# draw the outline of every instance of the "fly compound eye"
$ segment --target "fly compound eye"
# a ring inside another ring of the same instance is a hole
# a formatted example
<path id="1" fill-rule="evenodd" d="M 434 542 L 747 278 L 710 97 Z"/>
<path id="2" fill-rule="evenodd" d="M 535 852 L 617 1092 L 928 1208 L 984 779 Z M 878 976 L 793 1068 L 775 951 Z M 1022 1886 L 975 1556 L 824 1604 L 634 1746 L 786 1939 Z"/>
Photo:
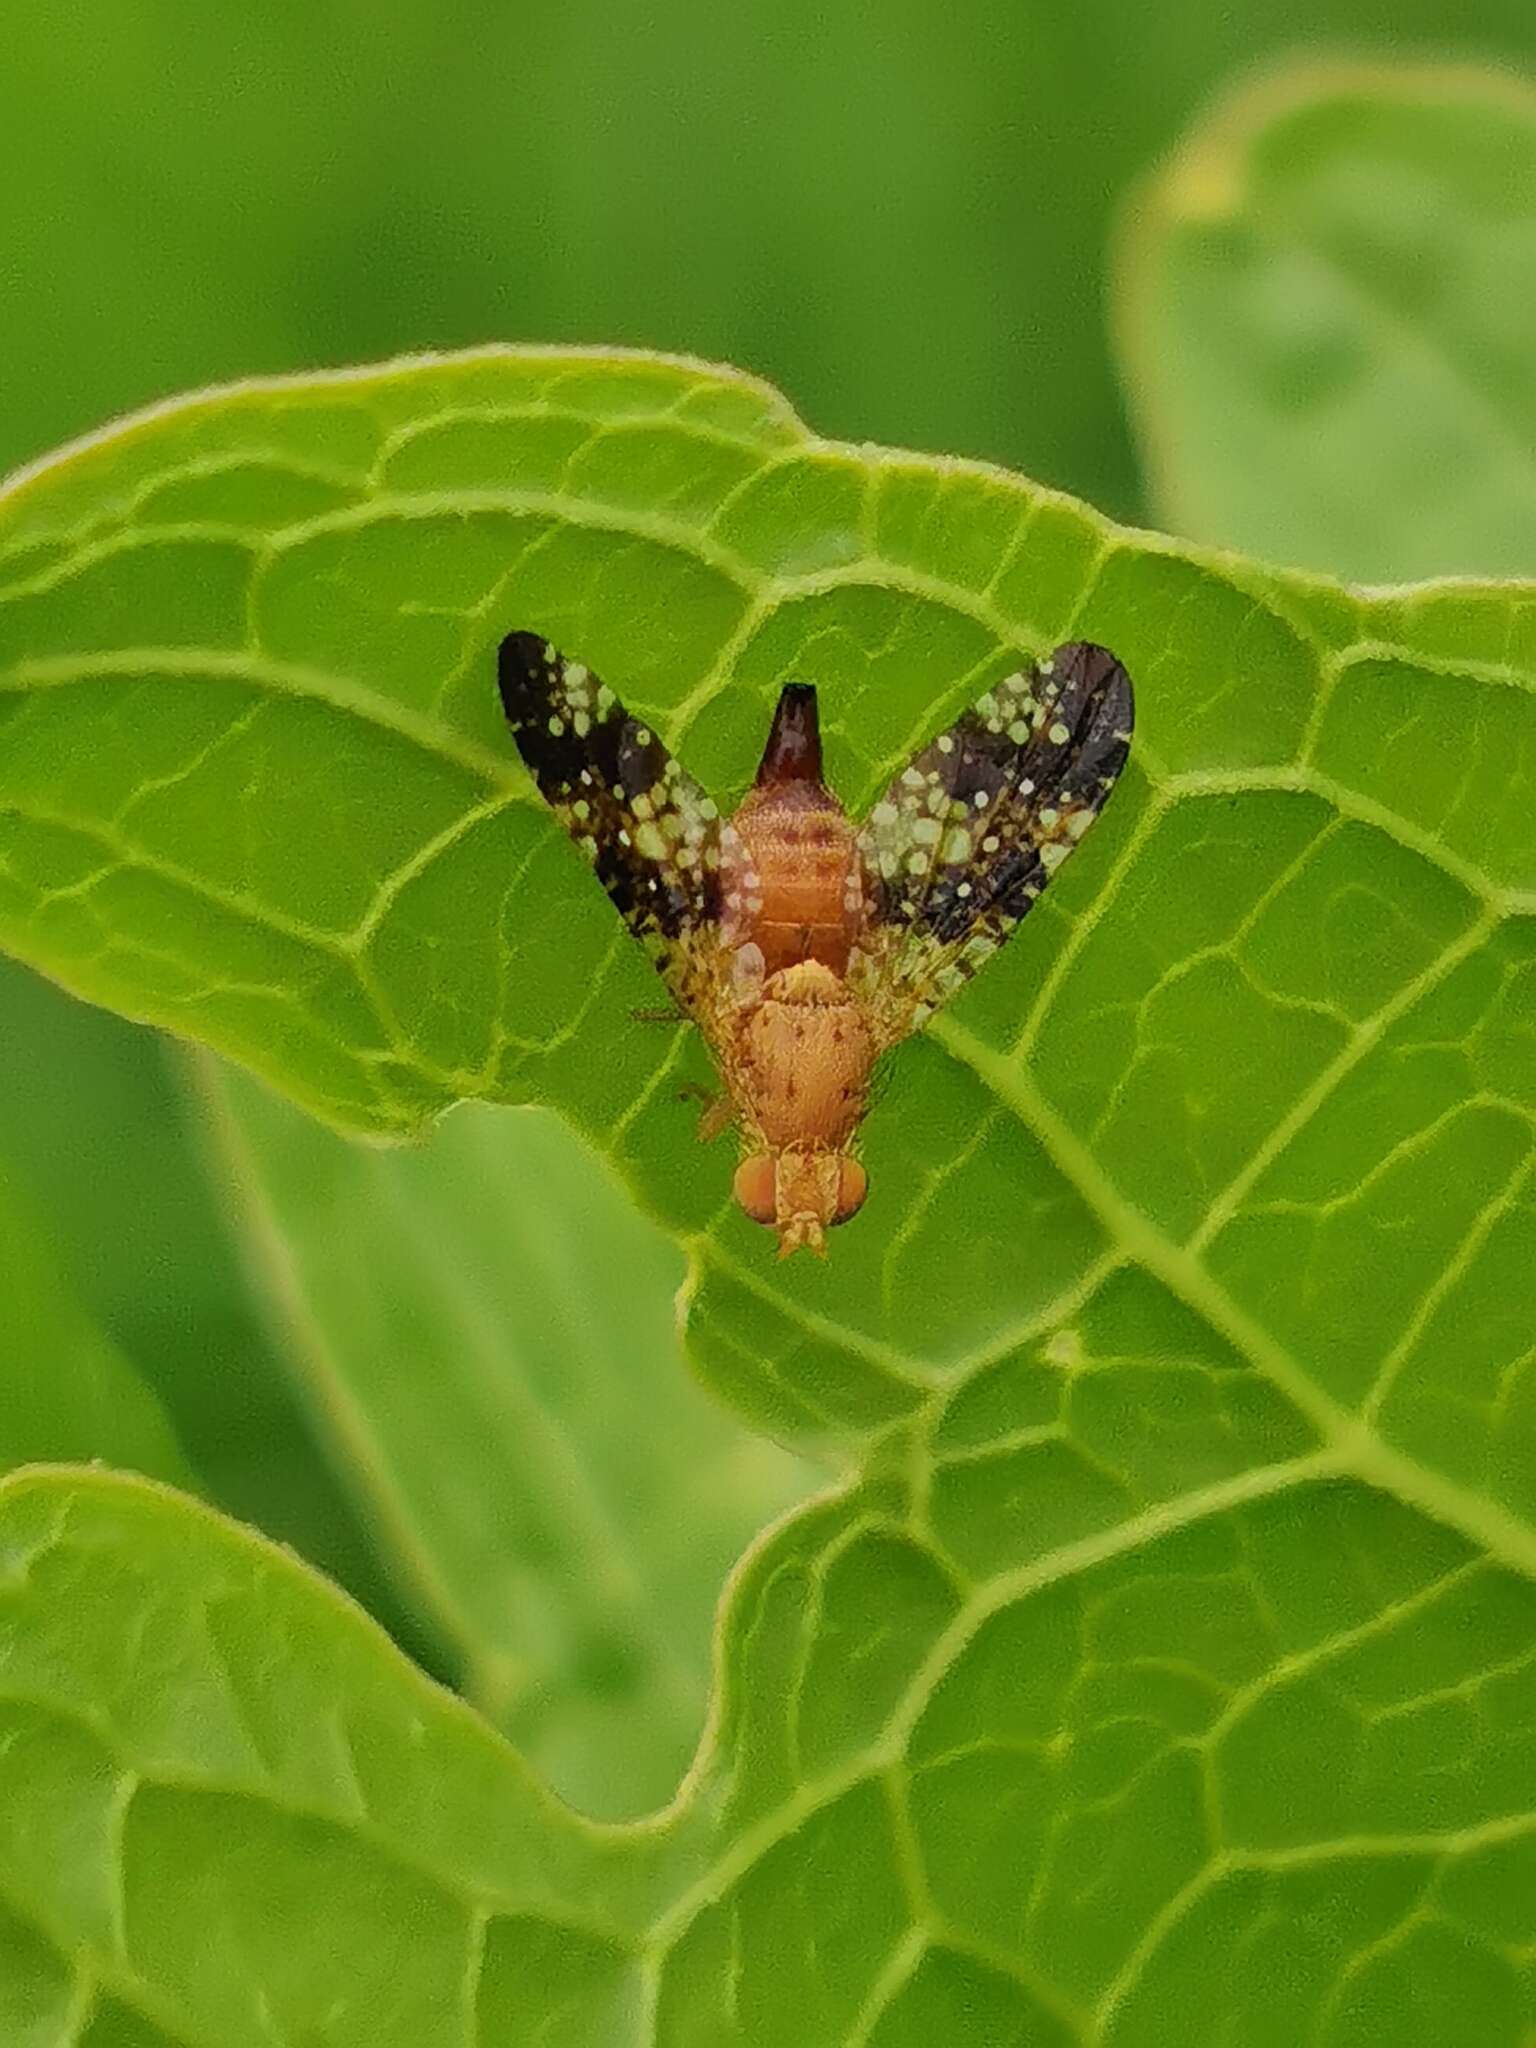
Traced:
<path id="1" fill-rule="evenodd" d="M 831 1220 L 835 1223 L 846 1221 L 859 1210 L 865 1199 L 867 1188 L 867 1174 L 856 1160 L 845 1157 L 840 1161 L 836 1209 Z"/>
<path id="2" fill-rule="evenodd" d="M 775 1162 L 771 1156 L 765 1154 L 746 1159 L 737 1168 L 733 1183 L 735 1198 L 748 1217 L 757 1223 L 767 1225 L 775 1222 L 777 1213 Z"/>

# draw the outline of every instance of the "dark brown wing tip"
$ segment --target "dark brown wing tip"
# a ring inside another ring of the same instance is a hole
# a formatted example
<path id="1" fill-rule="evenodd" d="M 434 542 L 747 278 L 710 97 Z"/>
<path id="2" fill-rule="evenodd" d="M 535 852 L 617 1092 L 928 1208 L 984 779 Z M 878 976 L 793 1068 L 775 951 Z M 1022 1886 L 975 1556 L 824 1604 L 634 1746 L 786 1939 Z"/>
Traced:
<path id="1" fill-rule="evenodd" d="M 822 779 L 822 759 L 816 686 L 792 681 L 782 687 L 756 779 L 758 787 L 802 781 L 820 783 Z"/>
<path id="2" fill-rule="evenodd" d="M 547 642 L 535 631 L 517 630 L 505 635 L 498 648 L 498 687 L 505 715 L 514 727 L 523 725 L 538 708 L 538 703 L 548 692 L 552 660 Z"/>
<path id="3" fill-rule="evenodd" d="M 1134 725 L 1134 688 L 1126 668 L 1113 651 L 1097 643 L 1082 640 L 1058 647 L 1051 658 L 1057 676 L 1077 684 L 1085 700 L 1094 703 L 1094 725 L 1116 730 L 1129 739 Z"/>

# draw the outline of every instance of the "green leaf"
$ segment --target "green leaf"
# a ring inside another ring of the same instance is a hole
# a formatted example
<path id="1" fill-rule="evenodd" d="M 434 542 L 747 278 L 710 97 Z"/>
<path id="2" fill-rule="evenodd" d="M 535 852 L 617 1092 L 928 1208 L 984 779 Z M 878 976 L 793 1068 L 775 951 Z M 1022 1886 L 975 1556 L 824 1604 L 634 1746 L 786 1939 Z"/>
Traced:
<path id="1" fill-rule="evenodd" d="M 292 1562 L 166 1496 L 64 1474 L 8 1489 L 0 1693 L 19 1722 L 0 1894 L 57 1955 L 180 2044 L 443 2042 L 1005 2042 L 1515 2045 L 1529 2025 L 1536 1914 L 1536 1423 L 1530 1343 L 1536 960 L 1536 589 L 1460 583 L 1368 595 L 1131 534 L 1000 472 L 818 442 L 761 386 L 684 363 L 502 352 L 211 396 L 131 425 L 16 486 L 6 507 L 13 584 L 0 616 L 0 936 L 82 989 L 230 1050 L 333 1119 L 389 1136 L 463 1095 L 546 1101 L 587 1132 L 689 1253 L 688 1339 L 706 1379 L 774 1432 L 837 1443 L 848 1481 L 769 1532 L 736 1573 L 722 1625 L 710 1740 L 670 1809 L 639 1828 L 594 1829 L 543 1797 L 522 1762 Z M 1027 650 L 1080 634 L 1114 646 L 1140 688 L 1134 764 L 1098 830 L 1006 952 L 893 1066 L 867 1129 L 872 1198 L 824 1264 L 774 1262 L 676 1091 L 705 1068 L 688 1036 L 633 1022 L 655 984 L 576 856 L 529 797 L 497 725 L 489 650 L 510 624 L 541 627 L 611 678 L 727 799 L 750 775 L 774 685 L 794 671 L 824 687 L 832 780 L 856 807 L 939 721 Z"/>
<path id="2" fill-rule="evenodd" d="M 0 1470 L 36 1460 L 98 1459 L 166 1480 L 189 1484 L 190 1473 L 164 1411 L 127 1359 L 109 1341 L 76 1297 L 43 1228 L 10 1172 L 0 1163 L 0 1434 Z"/>
<path id="3" fill-rule="evenodd" d="M 28 2017 L 91 1995 L 148 2021 L 144 2041 L 240 2048 L 281 2038 L 420 2048 L 463 2042 L 1040 2041 L 1326 2043 L 1518 2043 L 1536 1890 L 1529 1584 L 1378 1490 L 1334 1480 L 1315 1458 L 1191 1500 L 981 1585 L 952 1586 L 921 1540 L 880 1525 L 875 1499 L 811 1512 L 759 1555 L 736 1590 L 722 1746 L 661 1825 L 600 1832 L 546 1799 L 515 1756 L 293 1560 L 191 1506 L 122 1480 L 46 1474 L 0 1488 L 6 1658 L 0 1686 L 0 1889 L 37 1981 Z"/>
<path id="4" fill-rule="evenodd" d="M 517 1740 L 532 1763 L 580 1810 L 609 1818 L 649 1811 L 669 1798 L 697 1742 L 705 1711 L 711 1619 L 725 1573 L 749 1539 L 806 1489 L 808 1468 L 733 1424 L 681 1371 L 673 1297 L 683 1276 L 681 1258 L 564 1128 L 538 1111 L 512 1118 L 469 1106 L 450 1117 L 427 1145 L 389 1152 L 345 1143 L 234 1071 L 210 1072 L 210 1090 L 259 1259 L 291 1323 L 293 1364 L 403 1586 L 448 1644 L 460 1688 Z"/>
<path id="5" fill-rule="evenodd" d="M 1140 194 L 1123 221 L 1118 304 L 1121 356 L 1159 519 L 1192 537 L 1371 581 L 1444 573 L 1529 574 L 1536 568 L 1536 387 L 1529 373 L 1529 336 L 1536 319 L 1536 92 L 1504 72 L 1301 65 L 1247 89 L 1210 112 Z"/>
<path id="6" fill-rule="evenodd" d="M 197 1478 L 197 1491 L 214 1505 L 254 1522 L 339 1579 L 418 1656 L 428 1647 L 379 1569 L 371 1544 L 314 1444 L 240 1272 L 227 1224 L 209 1182 L 201 1133 L 179 1075 L 188 1058 L 182 1048 L 78 1001 L 15 963 L 0 960 L 0 1124 L 5 1152 L 82 1310 L 134 1367 L 162 1409 Z M 77 1439 L 49 1444 L 39 1455 L 120 1459 L 109 1444 Z"/>

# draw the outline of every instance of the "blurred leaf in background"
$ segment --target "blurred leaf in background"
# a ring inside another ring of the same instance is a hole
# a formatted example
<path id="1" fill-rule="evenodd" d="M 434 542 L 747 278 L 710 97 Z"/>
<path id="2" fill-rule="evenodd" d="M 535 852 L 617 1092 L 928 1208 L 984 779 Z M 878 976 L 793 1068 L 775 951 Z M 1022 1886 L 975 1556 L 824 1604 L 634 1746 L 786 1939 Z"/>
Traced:
<path id="1" fill-rule="evenodd" d="M 813 1469 L 743 1429 L 682 1369 L 674 1299 L 685 1263 L 593 1155 L 547 1112 L 505 1114 L 470 1104 L 452 1113 L 428 1143 L 393 1151 L 346 1143 L 242 1074 L 208 1064 L 216 1124 L 241 1214 L 291 1321 L 294 1355 L 312 1404 L 406 1598 L 439 1629 L 456 1682 L 580 1811 L 615 1819 L 652 1811 L 672 1796 L 704 1721 L 713 1613 L 728 1570 L 759 1529 L 806 1491 Z"/>
<path id="2" fill-rule="evenodd" d="M 1536 294 L 1536 93 L 1522 81 L 1470 70 L 1301 67 L 1247 88 L 1205 118 L 1127 210 L 1121 238 L 1120 340 L 1159 522 L 1189 536 L 1371 582 L 1449 572 L 1522 575 L 1536 567 L 1536 382 L 1531 363 Z"/>
<path id="3" fill-rule="evenodd" d="M 130 1365 L 77 1303 L 43 1228 L 9 1177 L 0 1174 L 0 1473 L 24 1462 L 98 1459 L 187 1487 L 193 1481 L 162 1409 Z"/>
<path id="4" fill-rule="evenodd" d="M 50 1240 L 54 1281 L 75 1320 L 92 1322 L 154 1392 L 208 1498 L 297 1546 L 363 1598 L 420 1654 L 425 1642 L 375 1564 L 372 1547 L 317 1451 L 240 1274 L 237 1257 L 201 1166 L 199 1138 L 164 1039 L 82 1004 L 10 961 L 0 961 L 0 1171 L 9 1176 Z M 38 1430 L 27 1456 L 92 1456 L 153 1470 L 127 1455 L 122 1437 L 107 1433 L 92 1451 L 71 1433 Z"/>
<path id="5" fill-rule="evenodd" d="M 704 1 L 464 0 L 298 8 L 256 0 L 199 34 L 174 0 L 11 0 L 0 102 L 0 297 L 10 415 L 0 426 L 0 465 L 41 450 L 126 405 L 216 379 L 494 339 L 640 344 L 719 357 L 769 376 L 822 432 L 994 458 L 1128 515 L 1144 506 L 1105 336 L 1101 282 L 1110 214 L 1129 179 L 1167 149 L 1204 98 L 1236 68 L 1316 42 L 1404 49 L 1448 33 L 1441 0 L 1282 0 L 1261 10 L 1202 0 L 1136 10 L 1112 0 L 976 0 L 958 16 L 907 0 L 827 8 L 816 0 L 761 0 L 725 11 Z M 1481 56 L 1536 57 L 1536 20 L 1526 0 L 1466 0 L 1454 22 L 1460 47 Z"/>

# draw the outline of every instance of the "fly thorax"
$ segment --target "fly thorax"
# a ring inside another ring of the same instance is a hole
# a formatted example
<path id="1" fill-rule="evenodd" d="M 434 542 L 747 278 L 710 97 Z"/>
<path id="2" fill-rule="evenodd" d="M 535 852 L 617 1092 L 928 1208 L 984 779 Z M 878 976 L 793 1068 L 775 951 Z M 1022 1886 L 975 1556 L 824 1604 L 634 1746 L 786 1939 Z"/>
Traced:
<path id="1" fill-rule="evenodd" d="M 801 1145 L 839 1147 L 849 1140 L 861 1116 L 874 1050 L 863 1010 L 848 997 L 837 977 L 815 963 L 803 963 L 769 978 L 762 1001 L 749 1015 L 744 1032 L 745 1076 L 750 1091 L 753 1119 L 770 1148 Z"/>

